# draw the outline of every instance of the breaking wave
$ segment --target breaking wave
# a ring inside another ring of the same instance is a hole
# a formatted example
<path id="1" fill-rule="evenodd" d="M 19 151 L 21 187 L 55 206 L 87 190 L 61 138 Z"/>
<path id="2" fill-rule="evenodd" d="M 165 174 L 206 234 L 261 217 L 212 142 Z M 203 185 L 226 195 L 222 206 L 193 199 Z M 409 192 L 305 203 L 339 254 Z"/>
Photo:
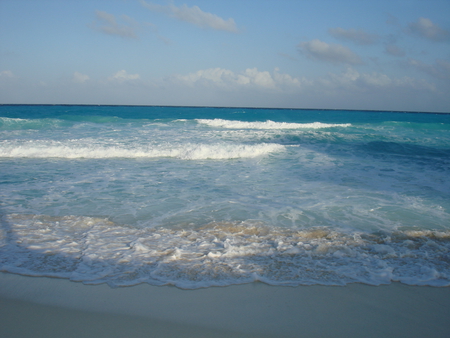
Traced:
<path id="1" fill-rule="evenodd" d="M 331 124 L 318 122 L 308 123 L 298 123 L 276 122 L 269 120 L 262 122 L 255 122 L 235 121 L 219 119 L 197 119 L 196 121 L 201 124 L 204 124 L 213 127 L 217 127 L 233 129 L 318 129 L 338 127 L 349 127 L 352 125 L 348 123 L 342 124 Z"/>
<path id="2" fill-rule="evenodd" d="M 260 281 L 273 285 L 342 285 L 355 282 L 377 285 L 398 281 L 408 284 L 417 285 L 448 286 L 450 281 L 448 253 L 450 249 L 450 231 L 401 230 L 375 233 L 347 232 L 325 227 L 302 229 L 272 228 L 256 221 L 232 222 L 213 222 L 200 227 L 182 228 L 136 228 L 118 225 L 104 218 L 76 216 L 54 217 L 47 216 L 12 214 L 3 218 L 3 223 L 8 225 L 9 229 L 1 229 L 0 270 L 28 275 L 61 277 L 90 284 L 107 283 L 112 286 L 134 285 L 145 282 L 155 285 L 172 285 L 189 289 L 212 286 L 222 286 Z"/>
<path id="3" fill-rule="evenodd" d="M 75 159 L 79 158 L 94 159 L 117 158 L 151 158 L 166 157 L 190 160 L 213 159 L 223 159 L 252 158 L 267 155 L 271 153 L 283 151 L 285 146 L 277 144 L 266 143 L 258 144 L 230 144 L 226 143 L 208 144 L 195 144 L 191 143 L 183 144 L 166 144 L 151 146 L 147 146 L 127 147 L 123 145 L 114 146 L 102 145 L 83 145 L 78 141 L 67 141 L 63 142 L 51 141 L 40 141 L 17 144 L 4 141 L 0 146 L 0 158 L 56 158 Z"/>

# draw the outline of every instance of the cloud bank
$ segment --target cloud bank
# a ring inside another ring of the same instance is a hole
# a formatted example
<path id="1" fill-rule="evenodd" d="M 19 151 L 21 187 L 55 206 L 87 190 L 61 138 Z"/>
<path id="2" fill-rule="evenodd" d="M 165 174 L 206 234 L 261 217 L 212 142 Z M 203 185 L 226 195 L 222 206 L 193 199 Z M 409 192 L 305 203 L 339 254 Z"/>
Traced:
<path id="1" fill-rule="evenodd" d="M 18 78 L 16 82 L 1 80 L 9 74 L 4 72 L 0 77 L 0 103 L 29 103 L 114 104 L 171 105 L 257 107 L 340 109 L 366 109 L 383 110 L 420 111 L 439 111 L 448 112 L 450 101 L 448 94 L 450 87 L 450 63 L 442 60 L 432 65 L 421 64 L 409 65 L 425 72 L 440 73 L 444 78 L 439 86 L 421 79 L 406 77 L 393 77 L 381 72 L 359 72 L 351 66 L 342 71 L 315 78 L 296 77 L 282 72 L 277 68 L 271 71 L 248 68 L 242 71 L 235 71 L 224 68 L 216 68 L 202 69 L 192 73 L 173 75 L 157 79 L 143 78 L 138 74 L 131 74 L 123 69 L 104 79 L 93 79 L 89 75 L 75 72 L 69 81 L 55 81 L 40 85 Z M 27 92 L 26 98 L 20 93 Z"/>
<path id="2" fill-rule="evenodd" d="M 278 90 L 288 87 L 299 87 L 300 83 L 298 79 L 294 78 L 287 74 L 280 74 L 277 67 L 272 74 L 267 71 L 260 71 L 256 68 L 249 68 L 242 72 L 237 73 L 230 70 L 219 68 L 210 68 L 212 69 L 201 70 L 185 75 L 175 75 L 172 79 L 177 82 L 191 87 L 195 86 L 214 87 L 231 90 L 245 87 L 252 88 Z"/>

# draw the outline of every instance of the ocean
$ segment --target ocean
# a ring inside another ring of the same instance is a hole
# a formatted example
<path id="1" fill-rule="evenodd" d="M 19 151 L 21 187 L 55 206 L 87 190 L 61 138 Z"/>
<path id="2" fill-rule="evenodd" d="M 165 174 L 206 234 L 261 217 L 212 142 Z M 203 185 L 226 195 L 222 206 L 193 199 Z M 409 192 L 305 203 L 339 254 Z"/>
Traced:
<path id="1" fill-rule="evenodd" d="M 90 284 L 108 283 L 112 287 L 141 284 L 172 285 L 187 289 L 248 283 L 258 281 L 273 285 L 344 285 L 357 282 L 373 285 L 387 284 L 396 281 L 412 285 L 450 286 L 450 114 L 365 111 L 190 107 L 39 105 L 0 105 L 0 271 L 24 275 L 57 277 Z"/>

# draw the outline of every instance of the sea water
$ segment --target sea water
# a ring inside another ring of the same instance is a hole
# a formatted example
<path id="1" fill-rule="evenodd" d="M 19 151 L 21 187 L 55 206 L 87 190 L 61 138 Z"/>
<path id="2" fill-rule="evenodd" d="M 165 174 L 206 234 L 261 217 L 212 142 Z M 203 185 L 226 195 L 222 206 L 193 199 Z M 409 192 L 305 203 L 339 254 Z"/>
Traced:
<path id="1" fill-rule="evenodd" d="M 393 112 L 258 109 L 240 108 L 92 106 L 0 106 L 0 271 L 25 275 L 61 277 L 90 284 L 107 283 L 113 287 L 144 283 L 192 288 L 238 284 L 259 281 L 273 285 L 342 285 L 355 282 L 377 285 L 398 281 L 414 285 L 450 286 L 450 114 Z"/>

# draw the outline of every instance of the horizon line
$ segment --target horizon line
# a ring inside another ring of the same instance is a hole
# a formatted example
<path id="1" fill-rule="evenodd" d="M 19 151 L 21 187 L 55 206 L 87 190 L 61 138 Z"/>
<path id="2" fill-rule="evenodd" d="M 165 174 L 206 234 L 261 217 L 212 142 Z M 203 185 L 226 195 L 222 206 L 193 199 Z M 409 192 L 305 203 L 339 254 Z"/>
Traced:
<path id="1" fill-rule="evenodd" d="M 213 106 L 191 105 L 173 105 L 129 104 L 82 104 L 60 103 L 46 103 L 42 104 L 36 103 L 0 103 L 0 106 L 93 106 L 116 107 L 156 107 L 179 108 L 208 108 L 219 109 L 223 108 L 230 109 L 262 109 L 285 110 L 306 110 L 329 111 L 350 111 L 373 112 L 409 113 L 441 114 L 446 114 L 450 115 L 450 112 L 424 111 L 391 110 L 369 109 L 357 109 L 335 108 L 308 108 L 278 107 L 263 107 L 241 106 Z"/>

